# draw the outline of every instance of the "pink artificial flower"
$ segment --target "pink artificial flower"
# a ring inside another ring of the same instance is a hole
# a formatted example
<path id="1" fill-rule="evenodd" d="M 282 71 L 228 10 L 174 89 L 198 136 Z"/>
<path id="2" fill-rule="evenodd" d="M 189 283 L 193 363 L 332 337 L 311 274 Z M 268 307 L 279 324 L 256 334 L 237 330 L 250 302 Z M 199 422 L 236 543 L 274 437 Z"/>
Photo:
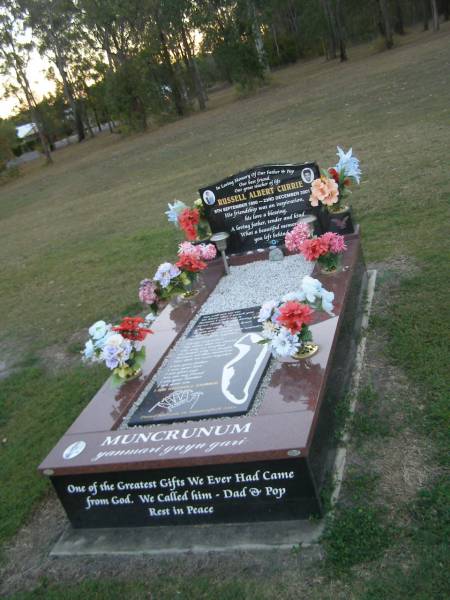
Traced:
<path id="1" fill-rule="evenodd" d="M 179 248 L 178 253 L 179 256 L 188 256 L 193 257 L 199 259 L 201 258 L 201 252 L 200 247 L 195 245 L 190 242 L 185 241 L 179 244 Z"/>
<path id="2" fill-rule="evenodd" d="M 333 232 L 327 232 L 320 237 L 328 244 L 329 251 L 334 254 L 338 254 L 343 252 L 347 249 L 344 238 L 342 235 L 337 234 Z"/>
<path id="3" fill-rule="evenodd" d="M 327 242 L 323 240 L 323 236 L 316 238 L 308 239 L 304 241 L 301 247 L 301 252 L 308 261 L 315 261 L 321 256 L 327 253 L 329 246 Z"/>
<path id="4" fill-rule="evenodd" d="M 200 244 L 198 247 L 200 251 L 200 257 L 204 260 L 212 260 L 216 257 L 217 253 L 217 251 L 215 245 L 210 243 L 211 244 Z"/>
<path id="5" fill-rule="evenodd" d="M 330 206 L 338 202 L 339 198 L 338 199 L 339 194 L 338 185 L 334 179 L 327 178 L 322 176 L 322 177 L 313 181 L 311 188 L 310 204 L 316 208 L 320 202 L 325 205 Z"/>
<path id="6" fill-rule="evenodd" d="M 285 240 L 285 244 L 288 250 L 292 252 L 299 252 L 300 248 L 304 241 L 310 237 L 310 230 L 309 226 L 305 223 L 298 223 L 290 232 L 286 233 Z"/>

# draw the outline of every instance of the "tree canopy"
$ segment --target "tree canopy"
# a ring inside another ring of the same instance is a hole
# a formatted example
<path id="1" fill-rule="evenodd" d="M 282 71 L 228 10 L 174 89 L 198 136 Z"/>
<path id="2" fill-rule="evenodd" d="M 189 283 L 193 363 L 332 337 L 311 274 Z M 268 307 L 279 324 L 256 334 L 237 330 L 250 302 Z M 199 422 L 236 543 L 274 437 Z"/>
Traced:
<path id="1" fill-rule="evenodd" d="M 7 77 L 5 94 L 17 97 L 39 129 L 40 141 L 50 161 L 50 146 L 55 137 L 75 131 L 80 141 L 96 127 L 119 125 L 122 131 L 147 129 L 149 123 L 173 116 L 182 116 L 194 109 L 205 110 L 210 89 L 215 83 L 228 82 L 246 90 L 263 82 L 270 70 L 305 57 L 322 55 L 328 60 L 348 60 L 347 45 L 382 36 L 386 49 L 393 47 L 393 34 L 404 35 L 406 26 L 417 22 L 438 29 L 440 18 L 448 19 L 450 0 L 0 0 L 0 73 Z M 27 76 L 27 65 L 33 49 L 50 61 L 47 77 L 56 82 L 56 94 L 41 102 L 37 101 Z"/>

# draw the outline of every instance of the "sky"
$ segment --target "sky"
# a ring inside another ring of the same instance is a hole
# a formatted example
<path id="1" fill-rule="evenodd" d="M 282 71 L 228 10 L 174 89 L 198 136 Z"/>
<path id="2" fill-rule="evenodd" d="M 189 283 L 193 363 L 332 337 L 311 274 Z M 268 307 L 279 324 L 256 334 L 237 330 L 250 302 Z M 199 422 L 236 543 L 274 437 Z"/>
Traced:
<path id="1" fill-rule="evenodd" d="M 49 66 L 49 62 L 38 55 L 37 51 L 33 51 L 27 71 L 32 89 L 36 96 L 37 100 L 39 100 L 48 93 L 53 92 L 55 87 L 53 82 L 48 81 L 45 77 L 45 71 Z M 7 81 L 4 77 L 0 76 L 0 118 L 6 118 L 12 115 L 19 105 L 16 98 L 3 99 L 4 86 Z"/>

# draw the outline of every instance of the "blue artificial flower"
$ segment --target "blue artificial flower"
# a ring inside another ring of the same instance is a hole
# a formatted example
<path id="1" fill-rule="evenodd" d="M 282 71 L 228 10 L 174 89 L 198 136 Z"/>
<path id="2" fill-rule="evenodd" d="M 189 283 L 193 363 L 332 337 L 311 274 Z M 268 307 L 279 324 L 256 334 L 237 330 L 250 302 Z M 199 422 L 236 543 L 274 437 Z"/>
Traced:
<path id="1" fill-rule="evenodd" d="M 174 223 L 178 227 L 178 218 L 180 213 L 186 208 L 187 208 L 186 204 L 179 200 L 175 200 L 173 204 L 168 203 L 169 210 L 164 212 L 167 216 L 169 222 Z"/>
<path id="2" fill-rule="evenodd" d="M 101 320 L 93 324 L 89 329 L 89 334 L 94 340 L 98 340 L 104 337 L 108 333 L 111 328 L 105 321 Z"/>
<path id="3" fill-rule="evenodd" d="M 88 340 L 85 344 L 85 347 L 83 351 L 83 355 L 84 359 L 89 360 L 93 358 L 95 354 L 95 348 L 93 343 L 92 340 Z"/>
<path id="4" fill-rule="evenodd" d="M 335 169 L 340 173 L 342 171 L 344 172 L 346 177 L 350 177 L 355 179 L 359 185 L 361 172 L 359 165 L 359 161 L 356 157 L 352 156 L 352 147 L 346 154 L 343 149 L 337 146 L 337 155 L 339 158 L 339 162 L 335 165 Z"/>

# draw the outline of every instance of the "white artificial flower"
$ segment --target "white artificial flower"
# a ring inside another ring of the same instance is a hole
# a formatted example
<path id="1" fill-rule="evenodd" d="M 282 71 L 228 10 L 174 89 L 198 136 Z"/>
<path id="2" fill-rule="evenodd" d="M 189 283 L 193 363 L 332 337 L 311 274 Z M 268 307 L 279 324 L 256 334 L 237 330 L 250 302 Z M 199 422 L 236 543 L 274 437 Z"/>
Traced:
<path id="1" fill-rule="evenodd" d="M 334 316 L 333 309 L 334 293 L 326 290 L 322 288 L 321 296 L 322 308 L 324 311 L 333 316 Z"/>
<path id="2" fill-rule="evenodd" d="M 109 335 L 106 341 L 107 346 L 120 347 L 122 344 L 125 338 L 119 333 L 114 333 L 110 335 Z"/>
<path id="3" fill-rule="evenodd" d="M 302 291 L 304 292 L 306 300 L 311 303 L 315 303 L 316 297 L 321 296 L 322 284 L 318 280 L 313 278 L 309 276 L 305 276 L 302 280 Z"/>
<path id="4" fill-rule="evenodd" d="M 273 339 L 273 337 L 277 335 L 277 328 L 272 322 L 267 320 L 268 321 L 264 321 L 262 334 L 265 339 Z"/>
<path id="5" fill-rule="evenodd" d="M 106 324 L 106 321 L 100 320 L 93 324 L 89 329 L 89 335 L 95 340 L 99 340 L 104 337 L 109 331 L 111 327 L 110 325 Z"/>
<path id="6" fill-rule="evenodd" d="M 303 302 L 305 299 L 305 294 L 302 290 L 298 290 L 296 291 L 290 292 L 286 294 L 282 297 L 282 302 L 294 301 Z"/>
<path id="7" fill-rule="evenodd" d="M 263 322 L 267 320 L 271 317 L 273 311 L 277 306 L 277 302 L 276 302 L 272 300 L 270 301 L 264 302 L 261 307 L 258 317 L 258 322 Z"/>
<path id="8" fill-rule="evenodd" d="M 297 336 L 292 334 L 285 328 L 281 328 L 280 333 L 273 338 L 271 342 L 272 352 L 274 356 L 283 357 L 293 356 L 299 349 L 300 343 Z"/>
<path id="9" fill-rule="evenodd" d="M 156 315 L 154 313 L 150 313 L 145 316 L 145 322 L 147 323 L 151 323 L 156 319 Z"/>

